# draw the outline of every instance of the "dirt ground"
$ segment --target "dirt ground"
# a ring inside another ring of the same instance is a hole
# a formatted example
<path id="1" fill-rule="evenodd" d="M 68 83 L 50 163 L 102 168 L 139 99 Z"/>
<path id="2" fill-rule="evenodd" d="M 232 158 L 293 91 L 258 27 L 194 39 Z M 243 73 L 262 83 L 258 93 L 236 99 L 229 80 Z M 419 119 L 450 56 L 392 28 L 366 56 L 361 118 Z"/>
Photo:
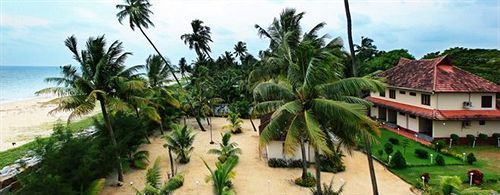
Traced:
<path id="1" fill-rule="evenodd" d="M 242 151 L 239 163 L 235 169 L 236 175 L 233 181 L 235 191 L 239 194 L 246 195 L 277 194 L 311 194 L 310 189 L 299 187 L 291 181 L 301 175 L 301 169 L 273 168 L 268 167 L 266 159 L 259 155 L 258 140 L 258 132 L 253 131 L 249 120 L 245 120 L 243 126 L 244 130 L 243 134 L 233 135 L 231 139 L 239 144 Z M 218 147 L 210 144 L 210 131 L 200 132 L 194 120 L 188 120 L 188 124 L 195 129 L 196 135 L 193 152 L 191 156 L 191 162 L 186 165 L 177 165 L 177 170 L 185 175 L 184 185 L 173 193 L 183 195 L 212 195 L 212 187 L 210 182 L 206 183 L 205 179 L 209 173 L 203 162 L 202 157 L 211 167 L 215 167 L 216 156 L 207 154 L 208 149 Z M 360 195 L 371 194 L 371 184 L 366 155 L 360 152 L 355 151 L 350 155 L 345 156 L 346 171 L 337 174 L 329 173 L 322 173 L 322 182 L 329 183 L 333 177 L 336 188 L 345 182 L 344 194 L 351 195 Z M 375 162 L 376 175 L 380 194 L 393 194 L 397 195 L 414 194 L 409 190 L 411 186 L 387 170 L 381 165 Z M 125 174 L 125 180 L 128 184 L 121 187 L 106 186 L 102 194 L 110 195 L 135 194 L 131 185 L 141 190 L 144 186 L 145 170 L 131 170 Z M 160 158 L 162 167 L 163 179 L 167 177 L 170 167 L 167 150 L 163 148 L 164 140 L 158 136 L 151 139 L 152 143 L 145 145 L 140 149 L 150 151 L 150 161 L 154 162 L 155 158 Z M 221 139 L 222 126 L 228 123 L 225 118 L 213 118 L 213 139 L 217 144 Z M 258 127 L 259 121 L 255 119 L 254 124 Z M 314 173 L 314 166 L 309 170 Z"/>

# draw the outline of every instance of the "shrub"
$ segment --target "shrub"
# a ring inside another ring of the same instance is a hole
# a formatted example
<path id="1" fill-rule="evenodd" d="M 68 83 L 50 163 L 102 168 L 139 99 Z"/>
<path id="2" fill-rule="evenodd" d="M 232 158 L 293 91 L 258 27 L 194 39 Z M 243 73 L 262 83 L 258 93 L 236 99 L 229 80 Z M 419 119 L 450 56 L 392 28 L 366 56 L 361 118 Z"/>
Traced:
<path id="1" fill-rule="evenodd" d="M 475 162 L 477 161 L 477 160 L 473 153 L 469 153 L 466 157 L 466 159 L 467 163 L 471 165 Z"/>
<path id="2" fill-rule="evenodd" d="M 387 155 L 391 155 L 393 152 L 393 145 L 390 143 L 386 143 L 384 146 L 384 151 L 385 151 Z"/>
<path id="3" fill-rule="evenodd" d="M 399 139 L 392 137 L 387 140 L 394 145 L 399 145 Z"/>
<path id="4" fill-rule="evenodd" d="M 428 173 L 424 173 L 421 175 L 421 179 L 423 176 L 424 180 L 423 178 L 425 184 L 428 184 L 430 179 L 430 174 Z"/>
<path id="5" fill-rule="evenodd" d="M 451 134 L 450 137 L 456 145 L 457 143 L 458 145 L 459 139 L 460 137 L 456 134 Z"/>
<path id="6" fill-rule="evenodd" d="M 427 150 L 421 149 L 415 149 L 415 155 L 419 158 L 423 159 L 427 159 L 429 158 L 429 154 Z"/>
<path id="7" fill-rule="evenodd" d="M 480 140 L 485 141 L 489 140 L 488 139 L 488 135 L 486 134 L 480 133 L 478 136 Z"/>
<path id="8" fill-rule="evenodd" d="M 449 195 L 455 192 L 460 189 L 462 181 L 461 181 L 460 177 L 456 176 L 442 176 L 439 185 L 440 189 L 443 195 Z"/>
<path id="9" fill-rule="evenodd" d="M 468 143 L 468 144 L 472 146 L 475 139 L 475 136 L 471 134 L 467 134 L 466 136 Z"/>
<path id="10" fill-rule="evenodd" d="M 384 153 L 385 152 L 381 149 L 380 148 L 377 152 L 380 157 L 382 157 Z"/>
<path id="11" fill-rule="evenodd" d="M 436 151 L 441 151 L 441 149 L 443 149 L 445 147 L 446 143 L 442 140 L 435 140 L 434 142 L 433 140 L 434 149 L 435 147 Z"/>
<path id="12" fill-rule="evenodd" d="M 330 184 L 323 183 L 322 192 L 322 194 L 318 193 L 317 189 L 315 188 L 311 188 L 311 191 L 313 195 L 338 195 L 342 194 L 345 184 L 342 184 L 339 188 L 338 190 L 335 190 L 333 186 L 333 177 L 332 180 L 331 179 Z"/>
<path id="13" fill-rule="evenodd" d="M 493 137 L 496 142 L 500 136 L 500 133 L 493 133 L 492 136 Z"/>
<path id="14" fill-rule="evenodd" d="M 170 179 L 166 182 L 164 188 L 165 186 L 166 191 L 171 192 L 183 186 L 184 178 L 185 177 L 181 174 L 176 174 L 175 176 Z"/>
<path id="15" fill-rule="evenodd" d="M 406 167 L 407 166 L 406 161 L 404 157 L 400 151 L 397 151 L 394 156 L 391 162 L 391 166 L 395 168 L 401 169 Z"/>
<path id="16" fill-rule="evenodd" d="M 303 181 L 302 177 L 300 177 L 296 179 L 295 180 L 295 184 L 296 184 L 303 187 L 311 187 L 315 186 L 316 182 L 316 180 L 314 176 L 309 172 L 308 172 L 306 177 Z"/>
<path id="17" fill-rule="evenodd" d="M 445 165 L 445 161 L 443 157 L 441 155 L 437 155 L 435 159 L 437 165 L 444 166 Z"/>
<path id="18" fill-rule="evenodd" d="M 483 181 L 484 174 L 481 171 L 477 170 L 471 170 L 467 172 L 467 176 L 469 183 L 471 178 L 470 176 L 472 172 L 473 174 L 472 179 L 472 183 L 476 185 L 481 185 L 481 184 Z"/>
<path id="19" fill-rule="evenodd" d="M 284 159 L 272 158 L 268 160 L 268 166 L 271 167 L 287 167 L 287 163 Z"/>
<path id="20" fill-rule="evenodd" d="M 342 159 L 344 156 L 341 151 L 340 153 L 336 153 L 329 157 L 321 155 L 320 156 L 319 161 L 320 159 L 320 170 L 326 172 L 331 172 L 335 173 L 344 171 L 345 170 L 345 166 Z"/>
<path id="21" fill-rule="evenodd" d="M 292 159 L 288 160 L 287 167 L 294 168 L 300 168 L 304 165 L 303 164 L 302 160 L 299 159 L 295 160 L 290 160 Z"/>

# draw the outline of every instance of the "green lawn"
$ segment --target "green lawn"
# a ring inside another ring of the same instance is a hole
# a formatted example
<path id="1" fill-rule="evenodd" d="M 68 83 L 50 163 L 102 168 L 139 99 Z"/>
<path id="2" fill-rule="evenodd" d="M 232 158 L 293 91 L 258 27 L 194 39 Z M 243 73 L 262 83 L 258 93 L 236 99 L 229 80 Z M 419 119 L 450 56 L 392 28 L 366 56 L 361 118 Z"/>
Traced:
<path id="1" fill-rule="evenodd" d="M 433 155 L 434 159 L 439 153 L 429 148 L 423 146 L 419 143 L 413 140 L 410 140 L 402 136 L 392 132 L 386 129 L 381 128 L 381 136 L 377 139 L 379 143 L 374 143 L 372 146 L 372 154 L 376 157 L 382 160 L 387 161 L 387 154 L 384 153 L 381 157 L 378 153 L 379 149 L 383 151 L 385 144 L 389 142 L 389 138 L 397 138 L 399 141 L 399 145 L 393 145 L 394 151 L 393 156 L 396 151 L 401 151 L 406 160 L 407 164 L 412 165 L 427 165 L 431 164 L 430 159 L 422 159 L 417 157 L 414 153 L 415 149 L 422 149 L 428 151 L 428 153 Z M 444 157 L 446 164 L 463 164 L 463 161 L 456 158 L 440 154 L 440 155 Z M 402 143 L 404 139 L 408 140 L 408 146 L 404 150 Z M 435 160 L 432 161 L 435 163 Z"/>
<path id="2" fill-rule="evenodd" d="M 0 169 L 7 165 L 14 163 L 16 160 L 22 158 L 26 153 L 28 151 L 34 148 L 36 145 L 35 141 L 32 141 L 21 146 L 4 151 L 0 152 Z M 88 117 L 83 119 L 69 124 L 68 127 L 71 131 L 76 132 L 80 131 L 92 125 L 93 125 L 93 119 L 95 117 Z M 95 116 L 100 120 L 101 120 L 103 115 L 99 114 Z M 41 138 L 43 140 L 47 138 Z"/>
<path id="3" fill-rule="evenodd" d="M 403 169 L 390 169 L 397 175 L 412 185 L 416 185 L 417 182 L 421 182 L 420 177 L 423 173 L 429 173 L 431 178 L 430 183 L 431 186 L 438 186 L 440 176 L 459 176 L 463 181 L 467 181 L 467 172 L 473 169 L 477 169 L 481 171 L 485 174 L 484 179 L 485 183 L 480 187 L 486 189 L 492 189 L 500 192 L 500 149 L 494 146 L 480 146 L 473 148 L 466 146 L 455 146 L 450 150 L 456 153 L 474 153 L 478 161 L 472 165 L 465 164 L 456 158 L 443 155 L 446 163 L 462 164 L 460 165 L 452 165 L 440 166 L 436 165 L 430 166 L 414 166 Z M 400 150 L 402 152 L 401 142 L 406 138 L 385 129 L 381 129 L 381 136 L 378 143 L 373 144 L 372 148 L 372 152 L 375 157 L 385 160 L 387 157 L 385 153 L 381 158 L 377 152 L 379 149 L 383 149 L 383 145 L 388 142 L 389 137 L 394 137 L 400 140 L 400 145 L 394 145 L 394 151 Z M 425 149 L 436 156 L 437 152 L 421 145 L 417 142 L 410 140 L 404 155 L 408 164 L 415 165 L 428 164 L 430 159 L 420 159 L 415 156 L 414 151 L 417 148 Z M 497 183 L 488 183 L 489 178 L 499 180 Z M 464 187 L 469 186 L 464 183 Z"/>

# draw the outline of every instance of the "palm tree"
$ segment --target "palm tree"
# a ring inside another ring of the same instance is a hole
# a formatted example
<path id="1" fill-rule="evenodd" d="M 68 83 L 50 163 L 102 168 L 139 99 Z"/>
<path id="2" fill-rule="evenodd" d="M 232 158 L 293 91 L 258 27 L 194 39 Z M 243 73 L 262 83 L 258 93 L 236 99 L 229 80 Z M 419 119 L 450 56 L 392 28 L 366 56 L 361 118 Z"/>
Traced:
<path id="1" fill-rule="evenodd" d="M 137 69 L 137 67 L 126 69 L 124 65 L 125 60 L 132 53 L 124 52 L 122 43 L 118 41 L 113 42 L 108 48 L 104 36 L 88 39 L 85 50 L 79 51 L 77 47 L 77 40 L 73 35 L 65 40 L 66 47 L 71 51 L 75 60 L 79 63 L 79 67 L 68 65 L 61 67 L 62 73 L 62 77 L 46 78 L 46 81 L 56 83 L 59 87 L 51 87 L 40 90 L 36 93 L 54 93 L 61 97 L 52 100 L 59 103 L 58 107 L 50 112 L 68 111 L 72 111 L 68 118 L 68 122 L 75 117 L 77 117 L 91 113 L 99 102 L 101 110 L 111 143 L 112 147 L 116 148 L 117 144 L 107 107 L 110 106 L 125 105 L 122 101 L 116 97 L 117 91 L 126 78 L 130 78 Z M 120 157 L 116 150 L 115 156 L 118 175 L 118 181 L 123 183 L 123 175 Z"/>
<path id="2" fill-rule="evenodd" d="M 188 45 L 189 49 L 194 49 L 197 55 L 200 59 L 204 59 L 206 54 L 210 59 L 210 55 L 211 49 L 209 45 L 209 42 L 213 42 L 211 38 L 211 36 L 210 27 L 206 26 L 203 25 L 203 21 L 196 19 L 191 22 L 191 26 L 193 31 L 191 34 L 185 34 L 181 36 L 181 38 L 184 42 L 184 43 Z"/>
<path id="3" fill-rule="evenodd" d="M 159 55 L 150 55 L 146 60 L 145 71 L 147 72 L 145 73 L 148 80 L 148 83 L 150 88 L 154 88 L 161 87 L 168 82 L 169 68 L 170 66 L 168 60 L 167 62 L 163 61 Z"/>
<path id="4" fill-rule="evenodd" d="M 161 159 L 157 158 L 154 163 L 153 167 L 152 167 L 147 170 L 145 180 L 146 180 L 144 189 L 141 191 L 133 187 L 137 195 L 167 195 L 171 193 L 176 189 L 182 186 L 184 179 L 182 175 L 178 174 L 171 178 L 163 184 L 161 184 L 161 169 L 160 160 Z"/>
<path id="5" fill-rule="evenodd" d="M 181 74 L 181 75 L 184 79 L 185 76 L 185 73 L 187 73 L 191 72 L 191 68 L 187 63 L 185 58 L 183 56 L 179 61 L 179 70 Z"/>
<path id="6" fill-rule="evenodd" d="M 228 129 L 233 133 L 237 134 L 242 132 L 241 126 L 243 122 L 239 116 L 239 113 L 233 112 L 232 111 L 228 113 L 227 120 L 228 121 L 231 123 L 223 127 L 223 129 Z"/>
<path id="7" fill-rule="evenodd" d="M 287 33 L 289 33 L 288 43 L 291 48 L 295 48 L 299 41 L 300 41 L 300 37 L 302 33 L 302 29 L 300 25 L 300 21 L 305 13 L 303 12 L 297 13 L 296 9 L 290 8 L 285 8 L 280 15 L 279 19 L 275 18 L 272 23 L 267 29 L 260 26 L 256 24 L 255 27 L 258 31 L 258 35 L 261 37 L 265 37 L 270 39 L 270 46 L 269 46 L 271 50 L 275 50 L 282 41 Z"/>
<path id="8" fill-rule="evenodd" d="M 344 4 L 345 8 L 347 23 L 347 29 L 349 46 L 351 57 L 351 63 L 353 76 L 356 77 L 357 75 L 357 69 L 356 60 L 352 35 L 352 25 L 349 4 L 348 0 L 344 0 Z M 372 189 L 374 195 L 378 195 L 378 189 L 376 179 L 376 177 L 373 165 L 373 158 L 372 160 L 370 141 L 365 137 L 364 137 L 367 154 L 368 161 L 369 165 L 370 177 L 371 177 Z"/>
<path id="9" fill-rule="evenodd" d="M 219 195 L 228 195 L 235 194 L 233 190 L 231 189 L 230 185 L 231 181 L 230 180 L 234 177 L 235 173 L 232 171 L 237 164 L 239 159 L 235 156 L 233 156 L 229 158 L 223 163 L 216 163 L 216 170 L 212 170 L 204 160 L 203 161 L 205 165 L 210 172 L 210 176 L 209 180 L 213 181 L 214 190 L 214 194 Z"/>
<path id="10" fill-rule="evenodd" d="M 234 47 L 234 52 L 235 56 L 240 58 L 240 62 L 243 63 L 243 59 L 247 54 L 247 47 L 245 42 L 239 41 L 238 41 L 236 45 Z"/>
<path id="11" fill-rule="evenodd" d="M 306 34 L 303 39 L 297 46 L 294 52 L 297 55 L 291 55 L 290 48 L 286 39 L 282 40 L 278 48 L 280 61 L 288 64 L 288 73 L 285 80 L 263 82 L 257 85 L 254 90 L 254 99 L 258 102 L 254 109 L 259 113 L 273 113 L 270 121 L 263 131 L 260 138 L 261 147 L 278 137 L 285 135 L 284 152 L 292 155 L 299 145 L 301 149 L 303 168 L 302 179 L 307 178 L 307 162 L 305 151 L 306 144 L 311 145 L 315 150 L 315 155 L 319 157 L 320 152 L 329 155 L 331 151 L 327 143 L 327 133 L 337 129 L 341 123 L 343 127 L 355 127 L 368 126 L 375 129 L 374 122 L 365 115 L 366 107 L 358 103 L 366 103 L 366 101 L 353 95 L 363 90 L 382 90 L 384 86 L 380 81 L 367 78 L 356 78 L 344 79 L 340 77 L 342 68 L 338 55 L 341 55 L 339 40 L 335 39 L 325 45 L 323 38 Z M 317 190 L 321 193 L 321 188 L 318 158 L 316 158 L 316 170 Z M 352 128 L 348 134 L 353 135 L 363 135 L 367 133 L 361 128 Z"/>
<path id="12" fill-rule="evenodd" d="M 163 145 L 166 148 L 171 148 L 176 155 L 177 155 L 177 159 L 180 163 L 185 164 L 189 162 L 190 160 L 190 153 L 193 149 L 192 145 L 194 141 L 195 135 L 196 134 L 193 134 L 192 130 L 186 126 L 182 126 L 174 124 L 173 126 L 172 124 L 172 132 L 165 136 L 164 137 L 167 143 Z"/>
<path id="13" fill-rule="evenodd" d="M 233 142 L 230 143 L 231 133 L 227 132 L 223 134 L 222 135 L 222 143 L 219 143 L 219 145 L 220 149 L 211 149 L 207 152 L 210 154 L 215 154 L 219 156 L 218 159 L 220 162 L 224 163 L 229 157 L 234 156 L 241 154 L 241 149 L 237 147 L 237 143 Z"/>

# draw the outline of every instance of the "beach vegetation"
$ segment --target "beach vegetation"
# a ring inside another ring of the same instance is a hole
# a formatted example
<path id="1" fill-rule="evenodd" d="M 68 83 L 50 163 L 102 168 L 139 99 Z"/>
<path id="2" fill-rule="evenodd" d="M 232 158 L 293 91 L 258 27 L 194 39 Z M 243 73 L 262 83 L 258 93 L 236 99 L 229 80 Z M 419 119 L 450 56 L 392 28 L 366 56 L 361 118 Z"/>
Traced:
<path id="1" fill-rule="evenodd" d="M 194 141 L 195 135 L 190 127 L 183 125 L 173 124 L 171 127 L 171 132 L 163 137 L 167 141 L 164 145 L 165 148 L 169 148 L 176 154 L 178 162 L 184 165 L 190 161 L 190 154 L 194 148 L 192 146 Z"/>
<path id="2" fill-rule="evenodd" d="M 228 113 L 227 120 L 231 123 L 223 127 L 223 129 L 227 129 L 230 130 L 231 133 L 236 134 L 242 133 L 242 128 L 241 126 L 243 122 L 243 120 L 241 120 L 238 113 L 231 111 Z"/>
<path id="3" fill-rule="evenodd" d="M 241 149 L 237 147 L 237 143 L 235 142 L 231 142 L 230 143 L 231 133 L 227 132 L 223 134 L 222 135 L 222 141 L 219 145 L 219 149 L 215 149 L 215 148 L 209 150 L 208 153 L 210 154 L 214 154 L 218 155 L 218 160 L 223 163 L 229 158 L 233 156 L 237 156 L 237 155 L 241 154 Z"/>
<path id="4" fill-rule="evenodd" d="M 181 174 L 177 174 L 163 183 L 160 181 L 162 180 L 161 173 L 160 159 L 158 157 L 154 163 L 152 167 L 147 170 L 145 180 L 145 186 L 142 190 L 138 190 L 138 189 L 132 186 L 135 191 L 137 195 L 163 195 L 170 194 L 174 191 L 182 186 L 184 182 L 184 176 Z"/>
<path id="5" fill-rule="evenodd" d="M 235 177 L 235 173 L 233 170 L 237 164 L 239 158 L 236 156 L 230 156 L 226 161 L 222 162 L 217 162 L 215 170 L 211 168 L 203 159 L 203 161 L 208 170 L 209 170 L 210 174 L 205 180 L 207 182 L 212 181 L 214 194 L 219 195 L 227 195 L 236 194 L 232 188 L 232 183 L 231 179 Z"/>

